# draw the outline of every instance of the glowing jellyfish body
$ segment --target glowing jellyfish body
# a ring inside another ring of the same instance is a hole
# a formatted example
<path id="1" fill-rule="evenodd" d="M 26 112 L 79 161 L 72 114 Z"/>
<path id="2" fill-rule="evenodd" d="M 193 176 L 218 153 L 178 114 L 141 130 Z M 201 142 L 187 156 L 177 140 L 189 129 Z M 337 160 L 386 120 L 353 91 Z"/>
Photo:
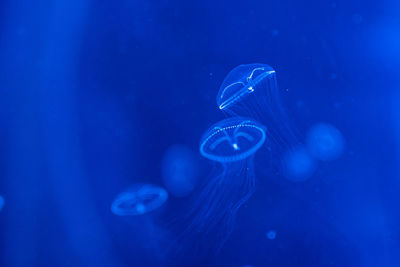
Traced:
<path id="1" fill-rule="evenodd" d="M 200 145 L 200 153 L 205 157 L 211 160 L 221 162 L 231 162 L 245 159 L 256 152 L 261 147 L 265 140 L 265 127 L 248 119 L 238 118 L 224 120 L 213 126 L 204 136 Z"/>
<path id="2" fill-rule="evenodd" d="M 272 148 L 281 152 L 283 148 L 287 148 L 299 144 L 298 139 L 296 134 L 295 134 L 282 105 L 276 79 L 276 73 L 274 69 L 268 65 L 256 63 L 254 64 L 240 65 L 232 70 L 226 77 L 221 85 L 216 101 L 219 109 L 227 114 L 231 116 L 242 116 L 254 118 L 268 127 L 268 139 L 271 141 L 270 145 L 276 145 L 278 149 Z"/>
<path id="3" fill-rule="evenodd" d="M 267 232 L 266 235 L 269 240 L 274 240 L 276 237 L 276 232 L 275 230 L 271 230 Z"/>
<path id="4" fill-rule="evenodd" d="M 326 123 L 321 123 L 313 126 L 309 131 L 307 137 L 307 146 L 310 153 L 314 158 L 324 161 L 333 160 L 338 158 L 343 152 L 345 146 L 345 142 L 343 137 L 341 133 L 338 129 L 331 125 Z"/>
<path id="5" fill-rule="evenodd" d="M 186 196 L 192 192 L 197 182 L 198 169 L 198 165 L 197 158 L 192 150 L 186 146 L 182 145 L 171 145 L 166 152 L 163 159 L 162 165 L 163 181 L 169 193 L 177 197 L 182 197 Z"/>
<path id="6" fill-rule="evenodd" d="M 166 201 L 168 197 L 168 193 L 162 188 L 154 185 L 148 184 L 142 185 L 137 185 L 126 191 L 118 195 L 113 202 L 111 207 L 111 211 L 116 215 L 121 216 L 126 216 L 141 215 L 152 211 L 160 207 Z"/>
<path id="7" fill-rule="evenodd" d="M 199 149 L 201 154 L 208 159 L 222 164 L 222 173 L 212 177 L 205 186 L 199 196 L 192 212 L 193 216 L 190 230 L 202 233 L 209 233 L 217 228 L 222 231 L 223 237 L 218 241 L 222 245 L 231 232 L 236 212 L 253 193 L 255 184 L 255 179 L 253 167 L 253 155 L 262 145 L 265 141 L 266 135 L 264 126 L 251 119 L 237 117 L 228 119 L 218 122 L 206 131 L 201 141 Z"/>
<path id="8" fill-rule="evenodd" d="M 284 173 L 286 178 L 293 181 L 302 181 L 306 180 L 312 176 L 316 168 L 317 164 L 313 157 L 310 154 L 303 146 L 299 146 L 286 152 L 283 158 L 283 167 Z"/>

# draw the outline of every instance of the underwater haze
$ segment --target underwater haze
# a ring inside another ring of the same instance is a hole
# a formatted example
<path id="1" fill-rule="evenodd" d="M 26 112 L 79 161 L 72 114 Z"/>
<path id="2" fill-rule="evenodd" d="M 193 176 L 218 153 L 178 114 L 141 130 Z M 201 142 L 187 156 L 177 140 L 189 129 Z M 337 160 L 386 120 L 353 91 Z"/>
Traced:
<path id="1" fill-rule="evenodd" d="M 234 267 L 305 266 L 398 267 L 400 262 L 400 2 L 395 0 L 374 1 L 370 0 L 283 1 L 259 0 L 234 1 L 142 0 L 99 1 L 87 0 L 1 0 L 0 8 L 0 267 L 88 266 L 105 267 L 139 266 L 221 266 Z"/>

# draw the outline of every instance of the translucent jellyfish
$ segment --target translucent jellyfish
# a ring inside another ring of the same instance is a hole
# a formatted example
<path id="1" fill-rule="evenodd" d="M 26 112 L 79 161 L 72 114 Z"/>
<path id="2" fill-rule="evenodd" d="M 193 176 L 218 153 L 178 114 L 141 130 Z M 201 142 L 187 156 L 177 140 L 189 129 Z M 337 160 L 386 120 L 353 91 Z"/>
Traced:
<path id="1" fill-rule="evenodd" d="M 238 117 L 224 120 L 214 125 L 203 137 L 200 147 L 200 153 L 205 157 L 211 160 L 221 162 L 230 162 L 239 161 L 247 158 L 256 152 L 261 147 L 265 140 L 265 127 L 258 123 L 250 119 Z"/>
<path id="2" fill-rule="evenodd" d="M 224 120 L 217 123 L 207 130 L 203 136 L 199 148 L 201 155 L 208 159 L 221 164 L 222 168 L 222 172 L 218 175 L 212 176 L 203 189 L 198 197 L 192 213 L 192 222 L 190 226 L 190 230 L 203 234 L 212 232 L 216 230 L 222 236 L 218 241 L 222 245 L 231 232 L 237 210 L 250 198 L 254 190 L 255 182 L 253 163 L 253 156 L 258 149 L 262 146 L 266 138 L 266 128 L 255 120 L 239 117 Z"/>
<path id="3" fill-rule="evenodd" d="M 111 211 L 116 215 L 120 216 L 124 216 L 141 215 L 152 211 L 160 207 L 168 199 L 168 195 L 167 191 L 160 187 L 154 185 L 148 184 L 144 184 L 142 185 L 136 185 L 125 191 L 117 196 L 113 202 L 111 207 Z"/>
<path id="4" fill-rule="evenodd" d="M 5 202 L 3 197 L 0 195 L 0 213 L 2 210 Z"/>
<path id="5" fill-rule="evenodd" d="M 307 150 L 307 149 L 302 146 L 297 147 L 287 151 L 284 156 L 282 161 L 283 165 L 284 174 L 287 179 L 293 181 L 302 181 L 306 180 L 311 177 L 316 169 L 317 163 Z"/>
<path id="6" fill-rule="evenodd" d="M 326 123 L 320 123 L 313 126 L 309 131 L 307 137 L 307 146 L 310 153 L 314 158 L 324 161 L 333 160 L 338 158 L 342 154 L 345 147 L 345 141 L 341 133 L 338 129 L 331 125 Z"/>
<path id="7" fill-rule="evenodd" d="M 276 238 L 276 232 L 275 230 L 271 230 L 267 232 L 266 235 L 268 239 L 273 240 Z"/>
<path id="8" fill-rule="evenodd" d="M 199 169 L 198 164 L 198 160 L 197 156 L 191 149 L 184 145 L 172 145 L 168 149 L 164 155 L 162 165 L 163 181 L 169 193 L 177 197 L 182 197 L 186 196 L 192 192 L 197 182 L 198 175 Z"/>
<path id="9" fill-rule="evenodd" d="M 231 116 L 242 116 L 254 118 L 267 126 L 268 130 L 268 137 L 273 143 L 282 147 L 290 147 L 298 143 L 298 139 L 288 119 L 281 102 L 280 97 L 280 93 L 278 89 L 275 70 L 270 66 L 263 64 L 249 64 L 245 65 L 240 65 L 232 70 L 226 77 L 223 82 L 217 96 L 217 104 L 219 109 Z"/>
<path id="10" fill-rule="evenodd" d="M 219 92 L 217 98 L 217 102 L 219 109 L 224 110 L 229 110 L 233 106 L 243 101 L 243 98 L 247 97 L 255 92 L 255 88 L 260 83 L 266 78 L 271 78 L 275 74 L 275 70 L 273 70 L 270 66 L 263 64 L 249 64 L 245 65 L 240 65 L 232 70 L 227 76 L 224 80 L 222 84 Z"/>

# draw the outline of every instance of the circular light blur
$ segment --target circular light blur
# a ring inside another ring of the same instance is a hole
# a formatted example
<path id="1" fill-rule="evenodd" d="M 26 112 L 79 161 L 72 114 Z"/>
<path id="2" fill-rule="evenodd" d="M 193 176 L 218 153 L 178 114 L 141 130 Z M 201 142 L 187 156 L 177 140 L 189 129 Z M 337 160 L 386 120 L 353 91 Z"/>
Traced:
<path id="1" fill-rule="evenodd" d="M 288 180 L 295 181 L 304 181 L 312 176 L 316 168 L 316 162 L 311 156 L 305 148 L 301 146 L 291 150 L 287 152 L 283 159 L 283 169 L 285 176 Z"/>
<path id="2" fill-rule="evenodd" d="M 267 232 L 266 235 L 268 239 L 273 240 L 276 238 L 276 231 L 272 230 L 271 230 Z"/>
<path id="3" fill-rule="evenodd" d="M 307 147 L 311 155 L 315 158 L 319 160 L 325 161 L 337 159 L 344 151 L 345 143 L 344 139 L 341 133 L 338 129 L 331 125 L 326 123 L 321 123 L 315 125 L 309 130 L 307 138 Z"/>
<path id="4" fill-rule="evenodd" d="M 170 194 L 176 197 L 182 197 L 186 196 L 192 192 L 195 186 L 197 181 L 198 167 L 198 162 L 195 153 L 191 149 L 184 145 L 171 145 L 165 153 L 162 164 L 162 175 L 164 184 Z"/>

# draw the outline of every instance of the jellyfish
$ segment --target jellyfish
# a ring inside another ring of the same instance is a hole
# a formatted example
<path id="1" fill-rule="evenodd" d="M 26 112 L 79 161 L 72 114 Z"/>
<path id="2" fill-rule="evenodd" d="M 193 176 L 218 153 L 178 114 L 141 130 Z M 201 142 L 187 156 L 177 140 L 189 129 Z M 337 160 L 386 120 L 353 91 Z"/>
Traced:
<path id="1" fill-rule="evenodd" d="M 149 184 L 142 184 L 140 185 L 136 185 L 118 195 L 113 202 L 111 207 L 111 211 L 116 215 L 121 216 L 126 216 L 141 215 L 152 211 L 158 208 L 164 204 L 168 197 L 168 192 L 161 187 Z"/>
<path id="2" fill-rule="evenodd" d="M 285 178 L 292 181 L 297 182 L 305 181 L 313 175 L 316 169 L 317 165 L 316 161 L 310 154 L 304 146 L 298 146 L 286 152 L 283 158 L 282 162 Z"/>
<path id="3" fill-rule="evenodd" d="M 267 232 L 266 235 L 269 240 L 274 240 L 276 238 L 276 234 L 277 234 L 275 230 L 271 230 Z"/>
<path id="4" fill-rule="evenodd" d="M 252 64 L 240 65 L 235 68 L 226 76 L 221 85 L 216 100 L 219 109 L 229 116 L 243 116 L 253 118 L 259 121 L 268 127 L 268 140 L 271 140 L 271 145 L 277 145 L 281 148 L 287 149 L 298 144 L 298 136 L 287 116 L 285 110 L 282 105 L 276 79 L 276 73 L 274 69 L 268 65 L 256 63 Z"/>
<path id="5" fill-rule="evenodd" d="M 323 161 L 327 161 L 337 159 L 343 152 L 345 145 L 344 137 L 341 133 L 337 128 L 330 124 L 324 123 L 320 123 L 313 126 L 309 131 L 307 135 L 307 146 L 310 153 L 313 157 L 319 160 Z"/>
<path id="6" fill-rule="evenodd" d="M 199 195 L 191 213 L 192 215 L 192 221 L 189 227 L 190 231 L 194 231 L 203 235 L 215 233 L 220 237 L 218 248 L 221 248 L 231 232 L 235 217 L 238 210 L 250 197 L 253 193 L 255 185 L 255 178 L 253 164 L 253 157 L 256 152 L 263 144 L 266 138 L 266 128 L 262 125 L 252 119 L 240 117 L 236 117 L 223 120 L 215 124 L 205 132 L 201 140 L 199 149 L 202 156 L 214 162 L 216 162 L 222 167 L 222 171 L 217 175 L 212 176 L 203 188 Z"/>

